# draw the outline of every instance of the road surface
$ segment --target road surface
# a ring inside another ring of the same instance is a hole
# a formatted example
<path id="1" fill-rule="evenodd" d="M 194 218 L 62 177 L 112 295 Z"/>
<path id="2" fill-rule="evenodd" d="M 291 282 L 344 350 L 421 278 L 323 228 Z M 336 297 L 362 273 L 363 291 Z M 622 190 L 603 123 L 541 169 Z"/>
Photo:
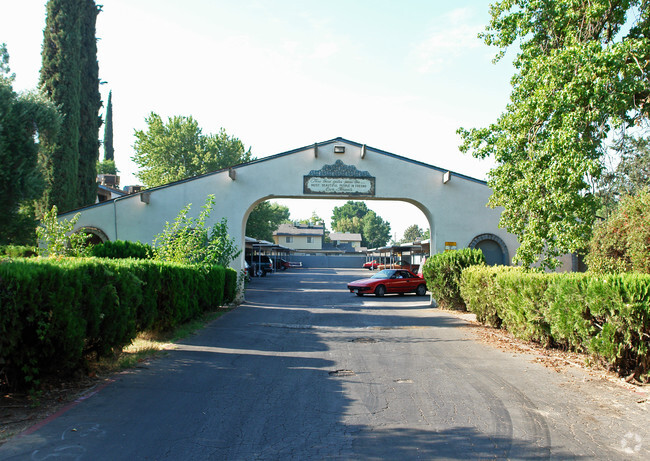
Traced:
<path id="1" fill-rule="evenodd" d="M 114 381 L 56 415 L 26 435 L 15 437 L 0 448 L 0 459 L 41 460 L 297 460 L 344 459 L 367 460 L 390 459 L 650 459 L 649 407 L 643 395 L 595 378 L 580 369 L 567 369 L 561 374 L 532 361 L 530 356 L 516 354 L 477 342 L 463 320 L 430 307 L 428 297 L 411 296 L 356 297 L 345 290 L 346 282 L 371 274 L 364 270 L 336 269 L 297 269 L 254 279 L 247 290 L 247 302 L 145 366 L 117 375 Z"/>

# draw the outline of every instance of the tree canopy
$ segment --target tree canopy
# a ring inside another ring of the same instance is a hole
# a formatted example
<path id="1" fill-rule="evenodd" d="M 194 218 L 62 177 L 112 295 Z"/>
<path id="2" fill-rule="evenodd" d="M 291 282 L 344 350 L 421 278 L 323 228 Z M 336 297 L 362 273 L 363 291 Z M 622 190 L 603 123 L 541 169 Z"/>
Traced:
<path id="1" fill-rule="evenodd" d="M 424 239 L 425 232 L 416 224 L 414 224 L 406 228 L 404 235 L 401 241 L 403 243 L 408 242 L 412 242 Z"/>
<path id="2" fill-rule="evenodd" d="M 539 261 L 543 267 L 557 267 L 557 255 L 583 250 L 588 243 L 598 202 L 593 193 L 595 184 L 602 172 L 602 158 L 609 134 L 647 120 L 650 108 L 650 13 L 646 0 L 555 0 L 504 0 L 490 5 L 491 20 L 482 36 L 486 44 L 499 48 L 495 61 L 501 60 L 508 48 L 518 45 L 519 51 L 514 60 L 515 72 L 509 104 L 497 121 L 486 128 L 458 130 L 463 139 L 462 152 L 471 151 L 476 158 L 494 157 L 497 166 L 487 175 L 494 192 L 489 203 L 491 207 L 503 207 L 500 225 L 517 236 L 521 244 L 514 259 L 528 266 Z"/>
<path id="3" fill-rule="evenodd" d="M 645 188 L 650 186 L 650 140 L 642 135 L 632 135 L 619 138 L 613 148 L 618 161 L 615 167 L 607 171 L 600 180 L 598 187 L 598 195 L 602 202 L 602 215 L 607 216 L 615 209 L 621 198 L 627 195 L 635 195 Z"/>
<path id="4" fill-rule="evenodd" d="M 273 241 L 273 233 L 281 223 L 288 221 L 290 214 L 289 208 L 274 202 L 265 201 L 257 205 L 250 213 L 246 226 L 246 236 L 260 240 Z"/>
<path id="5" fill-rule="evenodd" d="M 384 220 L 373 211 L 368 208 L 365 202 L 355 201 L 349 201 L 340 207 L 334 207 L 332 218 L 332 229 L 338 232 L 360 233 L 362 238 L 362 245 L 373 248 L 386 245 L 390 238 L 390 224 Z"/>
<path id="6" fill-rule="evenodd" d="M 9 56 L 5 44 L 0 44 L 0 162 L 2 166 L 0 173 L 0 244 L 13 243 L 33 243 L 35 222 L 32 206 L 33 201 L 41 195 L 43 188 L 43 179 L 38 166 L 39 144 L 37 140 L 39 136 L 55 136 L 60 124 L 60 117 L 55 106 L 38 93 L 16 94 L 13 89 L 13 77 L 10 73 Z"/>
<path id="7" fill-rule="evenodd" d="M 134 147 L 135 153 L 132 159 L 140 167 L 136 176 L 147 187 L 153 187 L 207 173 L 252 160 L 250 148 L 246 150 L 243 143 L 237 138 L 229 136 L 222 127 L 217 135 L 212 134 L 204 135 L 198 123 L 192 116 L 172 116 L 166 122 L 157 114 L 152 112 L 146 119 L 148 129 L 135 131 L 136 140 Z"/>

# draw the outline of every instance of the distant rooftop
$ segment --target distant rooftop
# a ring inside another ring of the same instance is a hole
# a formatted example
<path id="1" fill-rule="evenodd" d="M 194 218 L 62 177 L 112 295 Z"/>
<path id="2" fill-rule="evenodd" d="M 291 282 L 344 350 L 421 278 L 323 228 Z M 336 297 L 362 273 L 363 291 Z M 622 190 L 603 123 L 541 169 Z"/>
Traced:
<path id="1" fill-rule="evenodd" d="M 322 236 L 324 233 L 324 226 L 305 225 L 301 224 L 296 225 L 288 223 L 286 224 L 280 224 L 279 228 L 272 234 L 274 235 L 283 236 L 281 235 L 293 236 L 297 235 L 314 236 Z"/>
<path id="2" fill-rule="evenodd" d="M 331 232 L 329 235 L 330 240 L 333 241 L 356 241 L 361 242 L 362 239 L 360 234 L 358 233 L 346 233 L 348 232 L 343 233 Z"/>

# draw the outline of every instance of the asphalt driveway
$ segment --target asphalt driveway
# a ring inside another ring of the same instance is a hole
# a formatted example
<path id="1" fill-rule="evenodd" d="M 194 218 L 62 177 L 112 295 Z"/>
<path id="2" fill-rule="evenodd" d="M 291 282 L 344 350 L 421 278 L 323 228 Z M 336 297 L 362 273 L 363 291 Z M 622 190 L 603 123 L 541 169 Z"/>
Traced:
<path id="1" fill-rule="evenodd" d="M 358 297 L 346 291 L 346 282 L 370 275 L 368 270 L 332 269 L 296 269 L 252 280 L 244 304 L 143 367 L 120 374 L 111 383 L 28 434 L 14 438 L 0 448 L 0 459 L 150 460 L 379 459 L 650 459 L 649 407 L 643 395 L 596 378 L 577 368 L 558 373 L 526 357 L 478 343 L 463 320 L 430 307 L 428 297 L 407 296 Z"/>

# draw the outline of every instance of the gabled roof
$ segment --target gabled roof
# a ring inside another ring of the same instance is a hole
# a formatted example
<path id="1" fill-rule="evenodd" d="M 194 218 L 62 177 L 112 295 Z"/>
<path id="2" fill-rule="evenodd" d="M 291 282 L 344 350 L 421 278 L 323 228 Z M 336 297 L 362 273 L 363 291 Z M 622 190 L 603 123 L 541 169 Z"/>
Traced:
<path id="1" fill-rule="evenodd" d="M 338 137 L 327 141 L 319 142 L 273 155 L 262 157 L 258 159 L 217 170 L 200 175 L 176 181 L 170 183 L 147 189 L 142 191 L 147 193 L 189 182 L 205 177 L 219 174 L 225 171 L 234 170 L 254 164 L 266 162 L 282 157 L 294 154 L 316 146 L 323 146 L 340 142 L 359 147 L 365 147 L 366 151 L 375 153 L 444 173 L 449 171 L 453 176 L 481 184 L 487 185 L 486 181 L 475 178 L 446 169 L 378 149 L 357 142 L 351 141 L 341 137 Z M 68 211 L 59 215 L 62 216 L 69 214 L 74 213 L 83 209 L 106 205 L 116 200 L 124 199 L 121 197 L 117 197 L 100 203 Z M 139 193 L 129 194 L 127 195 L 136 197 Z"/>
<path id="2" fill-rule="evenodd" d="M 343 233 L 331 232 L 329 235 L 330 240 L 333 241 L 359 241 L 359 243 L 362 239 L 360 234 L 358 233 Z"/>
<path id="3" fill-rule="evenodd" d="M 324 233 L 324 228 L 316 226 L 296 226 L 286 223 L 288 224 L 281 224 L 276 231 L 274 231 L 273 235 L 299 236 L 322 236 Z"/>

